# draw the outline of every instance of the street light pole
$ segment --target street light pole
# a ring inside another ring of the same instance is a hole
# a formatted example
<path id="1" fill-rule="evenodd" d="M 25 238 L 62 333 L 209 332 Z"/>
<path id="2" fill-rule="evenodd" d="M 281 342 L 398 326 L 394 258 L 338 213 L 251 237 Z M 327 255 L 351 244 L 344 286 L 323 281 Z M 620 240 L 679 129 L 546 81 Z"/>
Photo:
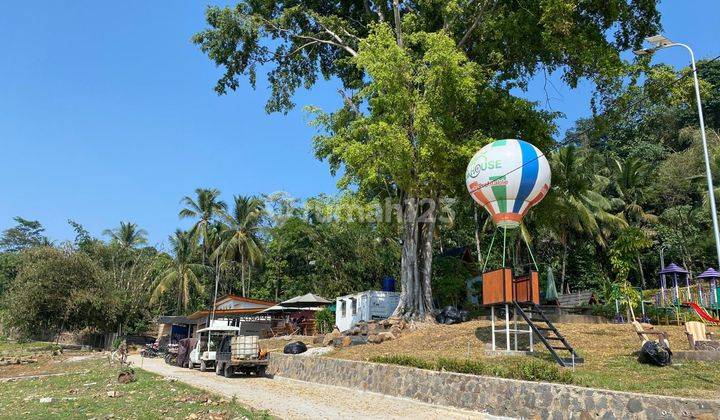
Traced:
<path id="1" fill-rule="evenodd" d="M 720 268 L 720 231 L 718 225 L 717 211 L 712 178 L 709 154 L 704 123 L 699 85 L 694 53 L 692 49 L 686 44 L 673 42 L 661 35 L 657 35 L 645 39 L 654 46 L 653 48 L 640 50 L 633 52 L 637 55 L 651 54 L 660 49 L 678 46 L 683 47 L 689 52 L 691 60 L 695 91 L 704 156 L 707 181 L 708 187 L 708 196 L 710 204 L 713 227 L 718 265 Z"/>

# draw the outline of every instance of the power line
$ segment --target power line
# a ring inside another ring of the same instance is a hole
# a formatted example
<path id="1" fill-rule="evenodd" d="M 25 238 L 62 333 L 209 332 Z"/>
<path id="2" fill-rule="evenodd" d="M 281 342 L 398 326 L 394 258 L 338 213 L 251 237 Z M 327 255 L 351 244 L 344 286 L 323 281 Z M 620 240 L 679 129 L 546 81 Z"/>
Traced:
<path id="1" fill-rule="evenodd" d="M 508 175 L 539 159 L 541 156 L 545 156 L 547 153 L 541 152 L 538 156 L 525 162 L 521 165 L 511 170 L 500 176 L 504 178 Z M 690 71 L 672 81 L 665 86 L 663 86 L 659 89 L 666 89 L 673 86 L 693 73 L 694 72 Z M 565 141 L 557 142 L 555 146 L 551 147 L 548 151 L 549 154 L 560 148 L 574 142 L 574 140 L 567 140 Z M 719 59 L 720 59 L 720 55 L 698 64 L 696 70 L 702 65 L 703 67 Z M 496 181 L 490 181 L 478 187 L 475 191 L 476 191 L 485 187 Z M 626 106 L 626 111 L 628 111 L 636 104 L 631 101 Z M 578 134 L 586 134 L 591 130 L 589 129 L 578 131 Z M 644 99 L 645 91 L 644 91 L 636 98 Z"/>

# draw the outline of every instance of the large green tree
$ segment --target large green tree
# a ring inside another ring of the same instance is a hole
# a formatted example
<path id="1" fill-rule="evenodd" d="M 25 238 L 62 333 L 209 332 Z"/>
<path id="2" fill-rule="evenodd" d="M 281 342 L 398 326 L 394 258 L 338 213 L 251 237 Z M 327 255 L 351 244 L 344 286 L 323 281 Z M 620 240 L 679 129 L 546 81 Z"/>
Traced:
<path id="1" fill-rule="evenodd" d="M 50 247 L 36 247 L 22 252 L 20 259 L 20 267 L 3 300 L 4 313 L 6 322 L 25 337 L 38 337 L 47 332 L 57 333 L 91 327 L 107 332 L 115 325 L 116 301 L 112 286 L 97 263 L 86 254 Z"/>
<path id="2" fill-rule="evenodd" d="M 272 93 L 266 107 L 267 111 L 286 111 L 293 106 L 292 95 L 299 86 L 310 87 L 321 77 L 338 77 L 342 83 L 343 109 L 331 114 L 321 114 L 317 121 L 326 131 L 316 139 L 317 156 L 328 159 L 333 170 L 344 169 L 343 186 L 356 185 L 367 200 L 385 196 L 401 201 L 403 215 L 401 276 L 402 294 L 398 312 L 410 317 L 426 318 L 433 306 L 430 281 L 435 213 L 439 196 L 462 189 L 462 175 L 469 153 L 489 137 L 524 137 L 544 147 L 551 143 L 552 115 L 536 111 L 535 106 L 512 95 L 511 88 L 526 86 L 528 80 L 539 71 L 561 71 L 566 82 L 573 87 L 583 78 L 590 78 L 603 90 L 616 87 L 616 81 L 627 69 L 618 52 L 640 46 L 643 38 L 657 31 L 659 19 L 653 0 L 639 1 L 570 2 L 563 0 L 547 0 L 539 2 L 495 1 L 345 1 L 338 4 L 329 2 L 260 0 L 242 2 L 233 7 L 208 7 L 206 18 L 210 27 L 194 36 L 193 41 L 226 72 L 215 87 L 220 94 L 237 88 L 243 76 L 254 86 L 258 70 L 267 69 Z M 421 212 L 428 214 L 429 223 L 418 224 Z"/>
<path id="3" fill-rule="evenodd" d="M 42 234 L 45 229 L 39 221 L 29 220 L 18 216 L 13 218 L 17 225 L 5 230 L 0 238 L 0 250 L 14 252 L 29 248 L 36 246 L 46 246 L 51 244 L 50 240 Z"/>

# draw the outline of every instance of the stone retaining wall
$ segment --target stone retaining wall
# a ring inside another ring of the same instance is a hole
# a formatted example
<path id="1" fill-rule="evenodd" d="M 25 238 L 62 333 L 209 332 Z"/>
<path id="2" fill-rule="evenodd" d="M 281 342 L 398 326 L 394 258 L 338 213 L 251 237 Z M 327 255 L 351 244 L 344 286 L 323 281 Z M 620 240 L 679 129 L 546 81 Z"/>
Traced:
<path id="1" fill-rule="evenodd" d="M 324 357 L 295 356 L 271 353 L 268 373 L 299 380 L 366 390 L 393 396 L 411 398 L 429 403 L 451 406 L 485 412 L 493 415 L 542 419 L 639 418 L 649 419 L 668 418 L 718 418 L 720 414 L 720 400 L 699 400 L 610 391 L 557 384 L 533 382 L 426 370 L 393 365 L 343 360 Z M 652 378 L 638 378 L 638 380 L 652 380 Z"/>

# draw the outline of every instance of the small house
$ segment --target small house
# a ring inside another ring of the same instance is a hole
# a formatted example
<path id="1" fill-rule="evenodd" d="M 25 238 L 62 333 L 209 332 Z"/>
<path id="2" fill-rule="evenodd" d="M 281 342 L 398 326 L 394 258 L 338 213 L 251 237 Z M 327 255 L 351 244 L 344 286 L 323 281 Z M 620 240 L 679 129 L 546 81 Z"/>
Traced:
<path id="1" fill-rule="evenodd" d="M 361 321 L 368 321 L 380 319 L 385 319 L 391 316 L 399 304 L 400 294 L 396 292 L 374 291 L 366 291 L 359 293 L 344 296 L 336 298 L 336 326 L 341 332 L 348 330 Z"/>
<path id="2" fill-rule="evenodd" d="M 187 316 L 158 316 L 157 323 L 159 327 L 157 341 L 160 342 L 164 337 L 173 343 L 180 339 L 194 336 L 196 331 L 207 327 L 211 318 L 225 322 L 232 326 L 240 326 L 241 321 L 255 321 L 267 325 L 264 329 L 270 331 L 270 316 L 259 313 L 277 303 L 229 294 L 217 300 L 214 312 L 210 310 L 203 310 L 197 311 Z"/>

